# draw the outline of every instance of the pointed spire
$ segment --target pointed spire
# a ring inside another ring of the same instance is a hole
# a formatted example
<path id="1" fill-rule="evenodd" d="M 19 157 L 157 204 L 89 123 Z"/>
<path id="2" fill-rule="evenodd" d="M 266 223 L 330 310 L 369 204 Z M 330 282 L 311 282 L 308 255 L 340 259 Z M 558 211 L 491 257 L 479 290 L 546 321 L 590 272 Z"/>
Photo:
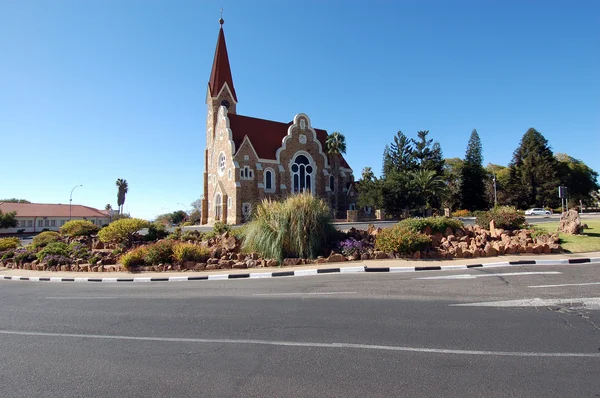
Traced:
<path id="1" fill-rule="evenodd" d="M 223 27 L 224 21 L 221 13 L 221 17 L 219 21 L 220 27 L 216 49 L 211 73 L 209 83 L 210 96 L 216 96 L 220 91 L 226 82 L 235 101 L 237 102 L 237 98 L 233 82 L 226 45 Z"/>

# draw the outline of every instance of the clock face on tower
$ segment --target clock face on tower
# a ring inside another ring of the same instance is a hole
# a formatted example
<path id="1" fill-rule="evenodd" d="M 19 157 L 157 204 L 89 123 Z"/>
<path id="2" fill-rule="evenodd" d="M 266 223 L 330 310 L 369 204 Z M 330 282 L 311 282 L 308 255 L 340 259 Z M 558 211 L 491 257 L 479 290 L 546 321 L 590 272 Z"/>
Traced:
<path id="1" fill-rule="evenodd" d="M 230 105 L 229 101 L 225 100 L 224 99 L 221 103 L 221 105 L 227 107 L 225 108 L 229 109 Z"/>

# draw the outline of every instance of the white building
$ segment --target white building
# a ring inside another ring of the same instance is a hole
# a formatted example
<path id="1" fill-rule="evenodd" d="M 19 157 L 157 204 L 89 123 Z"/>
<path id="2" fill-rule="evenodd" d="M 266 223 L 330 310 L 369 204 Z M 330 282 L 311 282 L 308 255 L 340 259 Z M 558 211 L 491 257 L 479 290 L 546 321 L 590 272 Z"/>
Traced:
<path id="1" fill-rule="evenodd" d="M 0 203 L 0 209 L 3 213 L 16 212 L 17 227 L 11 228 L 0 229 L 0 234 L 27 233 L 38 233 L 45 229 L 53 231 L 58 231 L 60 227 L 70 220 L 79 219 L 88 220 L 99 226 L 110 224 L 110 213 L 104 210 L 100 210 L 86 206 L 80 205 L 49 204 L 21 203 Z"/>

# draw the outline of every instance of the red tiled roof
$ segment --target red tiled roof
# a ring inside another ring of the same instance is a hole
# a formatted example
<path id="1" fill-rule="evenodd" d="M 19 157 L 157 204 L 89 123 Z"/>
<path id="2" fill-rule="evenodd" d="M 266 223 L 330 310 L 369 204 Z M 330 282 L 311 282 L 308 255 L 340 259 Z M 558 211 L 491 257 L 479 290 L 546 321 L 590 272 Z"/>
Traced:
<path id="1" fill-rule="evenodd" d="M 268 159 L 276 159 L 276 151 L 281 147 L 283 138 L 287 135 L 289 126 L 294 122 L 284 123 L 250 117 L 237 114 L 229 113 L 228 116 L 236 150 L 239 149 L 245 136 L 248 136 L 259 158 Z M 326 150 L 327 131 L 320 129 L 315 129 L 317 137 L 321 144 L 323 151 Z M 341 161 L 341 167 L 351 168 L 342 156 Z M 331 158 L 328 162 L 331 163 Z"/>
<path id="2" fill-rule="evenodd" d="M 237 98 L 233 82 L 225 39 L 222 24 L 219 32 L 217 44 L 215 52 L 214 59 L 209 82 L 209 88 L 211 96 L 216 96 L 222 88 L 225 83 L 227 83 L 234 99 L 237 103 Z"/>
<path id="3" fill-rule="evenodd" d="M 69 217 L 69 204 L 57 204 L 13 203 L 0 203 L 0 210 L 5 213 L 9 212 L 16 211 L 18 217 Z M 71 205 L 71 213 L 72 217 L 95 217 L 104 218 L 108 216 L 99 210 L 87 206 L 79 205 Z"/>

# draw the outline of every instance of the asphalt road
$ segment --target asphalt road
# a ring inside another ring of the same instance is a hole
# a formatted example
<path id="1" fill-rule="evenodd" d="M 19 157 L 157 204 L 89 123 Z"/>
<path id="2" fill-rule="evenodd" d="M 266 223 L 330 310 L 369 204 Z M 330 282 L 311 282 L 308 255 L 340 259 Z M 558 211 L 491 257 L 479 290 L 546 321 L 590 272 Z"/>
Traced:
<path id="1" fill-rule="evenodd" d="M 260 280 L 164 283 L 85 284 L 0 281 L 0 375 L 0 397 L 147 397 L 151 396 L 264 397 L 429 397 L 433 396 L 524 397 L 598 397 L 600 393 L 600 265 L 585 264 L 564 266 L 532 266 L 438 272 L 371 274 L 345 274 Z"/>

